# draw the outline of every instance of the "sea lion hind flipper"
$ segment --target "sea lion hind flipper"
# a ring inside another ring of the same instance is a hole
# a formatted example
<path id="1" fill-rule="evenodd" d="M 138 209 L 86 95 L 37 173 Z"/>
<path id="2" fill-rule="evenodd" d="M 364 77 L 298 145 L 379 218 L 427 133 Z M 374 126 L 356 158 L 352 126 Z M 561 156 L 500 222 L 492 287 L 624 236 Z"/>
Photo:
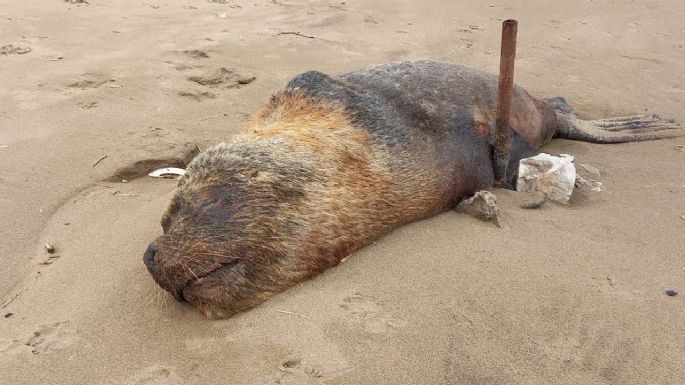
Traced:
<path id="1" fill-rule="evenodd" d="M 682 127 L 672 119 L 664 118 L 657 115 L 638 115 L 634 116 L 629 116 L 595 120 L 588 121 L 593 126 L 603 130 L 613 132 L 624 131 L 628 131 L 631 133 L 641 133 L 659 131 L 669 129 L 678 129 Z"/>
<path id="2" fill-rule="evenodd" d="M 591 120 L 587 121 L 578 119 L 574 123 L 574 127 L 568 130 L 566 136 L 558 135 L 558 137 L 564 137 L 572 139 L 595 143 L 603 143 L 607 144 L 655 140 L 678 137 L 685 135 L 685 130 L 671 119 L 665 119 L 653 114 L 652 116 L 638 116 L 610 119 Z"/>
<path id="3" fill-rule="evenodd" d="M 591 120 L 580 119 L 569 105 L 561 98 L 552 98 L 546 100 L 553 109 L 557 117 L 557 126 L 554 137 L 589 142 L 607 144 L 655 140 L 685 136 L 685 129 L 672 119 L 664 118 L 657 115 L 640 115 Z"/>

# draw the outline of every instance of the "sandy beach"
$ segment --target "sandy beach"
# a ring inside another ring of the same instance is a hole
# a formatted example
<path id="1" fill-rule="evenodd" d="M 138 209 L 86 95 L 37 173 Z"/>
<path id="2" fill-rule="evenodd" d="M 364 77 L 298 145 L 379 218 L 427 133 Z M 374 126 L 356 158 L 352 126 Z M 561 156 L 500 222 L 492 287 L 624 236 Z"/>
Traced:
<path id="1" fill-rule="evenodd" d="M 510 17 L 520 20 L 515 81 L 537 97 L 563 96 L 586 118 L 658 113 L 685 124 L 685 8 L 679 0 L 607 1 L 381 1 L 228 0 L 16 1 L 0 0 L 0 277 L 0 384 L 669 384 L 685 384 L 685 150 L 685 138 L 608 146 L 556 139 L 542 150 L 551 154 L 568 153 L 600 170 L 604 192 L 575 191 L 569 206 L 551 203 L 535 211 L 518 207 L 528 197 L 496 189 L 504 229 L 452 211 L 402 227 L 350 256 L 345 262 L 251 310 L 226 320 L 212 321 L 155 286 L 141 259 L 149 242 L 162 233 L 159 220 L 176 181 L 142 176 L 154 166 L 184 164 L 194 151 L 231 139 L 265 101 L 294 75 L 312 69 L 333 74 L 385 62 L 419 59 L 445 60 L 497 72 L 501 21 Z M 54 245 L 54 254 L 46 253 L 45 243 Z"/>

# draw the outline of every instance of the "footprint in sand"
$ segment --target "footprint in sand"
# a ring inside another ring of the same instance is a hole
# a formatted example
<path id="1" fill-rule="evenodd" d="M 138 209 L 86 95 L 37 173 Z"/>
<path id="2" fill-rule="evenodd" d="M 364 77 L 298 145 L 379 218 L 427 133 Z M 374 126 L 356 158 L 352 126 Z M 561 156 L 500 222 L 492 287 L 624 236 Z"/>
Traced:
<path id="1" fill-rule="evenodd" d="M 123 385 L 177 385 L 187 383 L 175 372 L 174 368 L 160 365 L 154 365 L 140 369 L 133 375 L 126 380 L 122 380 L 111 382 L 107 383 L 111 383 Z"/>
<path id="2" fill-rule="evenodd" d="M 31 335 L 21 339 L 17 339 L 0 345 L 0 353 L 8 352 L 9 353 L 17 353 L 27 350 L 34 354 L 50 353 L 60 351 L 72 345 L 79 338 L 71 321 L 61 321 L 56 323 L 39 326 Z"/>
<path id="3" fill-rule="evenodd" d="M 184 51 L 180 51 L 181 55 L 191 57 L 189 58 L 200 60 L 209 58 L 209 54 L 205 51 L 197 49 L 188 49 Z M 181 61 L 171 60 L 165 60 L 164 62 L 173 66 L 176 71 L 185 71 L 197 68 L 201 68 L 199 66 L 189 65 L 191 64 L 186 64 Z"/>
<path id="4" fill-rule="evenodd" d="M 184 50 L 183 53 L 188 56 L 194 59 L 202 59 L 209 58 L 209 54 L 206 52 L 202 50 L 195 49 L 193 50 Z"/>
<path id="5" fill-rule="evenodd" d="M 33 50 L 29 47 L 25 46 L 9 45 L 5 45 L 5 46 L 0 47 L 0 56 L 19 55 L 28 53 L 32 51 Z"/>
<path id="6" fill-rule="evenodd" d="M 200 353 L 205 354 L 215 354 L 219 341 L 215 338 L 210 338 L 194 337 L 185 340 L 184 344 L 186 349 L 191 352 L 195 355 Z"/>
<path id="7" fill-rule="evenodd" d="M 280 372 L 274 383 L 277 384 L 294 384 L 319 383 L 323 381 L 324 375 L 321 370 L 302 362 L 302 360 L 298 358 L 292 358 L 283 362 L 278 368 Z"/>
<path id="8" fill-rule="evenodd" d="M 197 68 L 199 68 L 195 66 L 189 65 L 179 62 L 170 60 L 166 60 L 165 63 L 172 65 L 177 71 L 184 71 Z"/>
<path id="9" fill-rule="evenodd" d="M 237 4 L 233 4 L 231 1 L 227 0 L 206 0 L 210 3 L 221 4 L 226 4 L 230 7 L 229 8 L 239 9 L 243 7 Z"/>
<path id="10" fill-rule="evenodd" d="M 368 24 L 372 24 L 377 25 L 381 23 L 377 19 L 372 16 L 368 15 L 366 15 L 363 20 L 364 20 L 364 22 Z"/>
<path id="11" fill-rule="evenodd" d="M 212 99 L 216 98 L 216 94 L 206 91 L 181 91 L 177 94 L 180 96 L 185 97 L 192 99 L 196 101 L 202 101 L 208 99 Z"/>
<path id="12" fill-rule="evenodd" d="M 72 88 L 82 89 L 83 90 L 88 89 L 97 88 L 104 85 L 108 83 L 113 83 L 114 80 L 102 75 L 98 74 L 93 74 L 85 73 L 87 74 L 82 74 L 80 78 L 67 84 L 67 87 Z"/>
<path id="13" fill-rule="evenodd" d="M 188 50 L 180 51 L 180 54 L 195 59 L 199 60 L 209 58 L 209 54 L 205 51 L 197 49 L 192 50 Z M 181 61 L 170 60 L 166 60 L 165 63 L 172 65 L 176 70 L 181 71 L 185 71 L 193 69 L 200 68 L 201 67 L 197 66 L 186 64 Z"/>
<path id="14" fill-rule="evenodd" d="M 411 53 L 408 49 L 399 49 L 392 50 L 388 52 L 387 52 L 386 56 L 392 61 L 398 61 L 406 57 Z"/>
<path id="15" fill-rule="evenodd" d="M 195 75 L 187 78 L 189 81 L 194 82 L 207 87 L 235 88 L 239 88 L 254 81 L 256 77 L 252 75 L 244 73 L 235 69 L 230 69 L 222 67 L 212 73 L 208 74 Z"/>
<path id="16" fill-rule="evenodd" d="M 343 299 L 343 303 L 338 306 L 346 311 L 348 319 L 354 323 L 362 325 L 366 332 L 374 334 L 382 334 L 392 332 L 406 325 L 406 321 L 396 318 L 386 310 L 382 303 L 373 297 L 357 293 L 352 296 Z"/>
<path id="17" fill-rule="evenodd" d="M 80 101 L 77 105 L 81 108 L 85 109 L 89 109 L 94 108 L 98 106 L 98 102 L 96 101 Z"/>

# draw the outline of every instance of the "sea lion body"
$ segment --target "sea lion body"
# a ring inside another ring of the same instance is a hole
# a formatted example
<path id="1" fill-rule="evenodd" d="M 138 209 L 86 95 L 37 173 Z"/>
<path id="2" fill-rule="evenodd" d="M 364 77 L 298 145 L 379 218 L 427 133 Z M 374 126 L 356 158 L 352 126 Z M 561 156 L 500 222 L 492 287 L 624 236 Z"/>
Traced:
<path id="1" fill-rule="evenodd" d="M 497 76 L 459 65 L 428 61 L 384 65 L 332 77 L 315 71 L 296 76 L 262 108 L 243 135 L 202 153 L 190 163 L 162 220 L 164 232 L 148 249 L 143 259 L 155 280 L 178 299 L 187 301 L 211 318 L 223 318 L 259 304 L 275 294 L 333 266 L 346 256 L 400 225 L 435 215 L 453 207 L 464 197 L 494 185 L 492 128 L 496 110 Z M 584 129 L 563 99 L 535 99 L 522 88 L 515 85 L 512 107 L 512 145 L 509 176 L 514 177 L 517 163 L 556 136 L 602 142 L 655 139 L 653 134 L 596 136 Z M 652 116 L 651 123 L 673 124 Z"/>

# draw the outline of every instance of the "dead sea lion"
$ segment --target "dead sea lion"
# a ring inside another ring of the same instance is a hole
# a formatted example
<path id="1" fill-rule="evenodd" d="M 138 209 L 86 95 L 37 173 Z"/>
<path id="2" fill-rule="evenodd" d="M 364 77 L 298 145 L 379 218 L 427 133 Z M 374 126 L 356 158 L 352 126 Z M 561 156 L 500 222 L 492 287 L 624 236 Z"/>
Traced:
<path id="1" fill-rule="evenodd" d="M 420 61 L 384 65 L 335 76 L 313 71 L 296 76 L 262 108 L 244 133 L 197 156 L 189 165 L 161 221 L 164 234 L 149 246 L 143 260 L 155 281 L 181 301 L 187 301 L 210 318 L 224 318 L 264 302 L 268 298 L 339 263 L 345 257 L 398 226 L 449 210 L 466 196 L 494 185 L 492 135 L 496 104 L 497 76 L 471 68 L 434 61 Z M 559 137 L 599 143 L 615 143 L 665 138 L 680 134 L 677 123 L 655 116 L 639 116 L 590 121 L 579 119 L 563 98 L 537 99 L 516 85 L 512 105 L 512 143 L 509 175 L 514 178 L 518 160 L 531 154 L 554 137 Z"/>

